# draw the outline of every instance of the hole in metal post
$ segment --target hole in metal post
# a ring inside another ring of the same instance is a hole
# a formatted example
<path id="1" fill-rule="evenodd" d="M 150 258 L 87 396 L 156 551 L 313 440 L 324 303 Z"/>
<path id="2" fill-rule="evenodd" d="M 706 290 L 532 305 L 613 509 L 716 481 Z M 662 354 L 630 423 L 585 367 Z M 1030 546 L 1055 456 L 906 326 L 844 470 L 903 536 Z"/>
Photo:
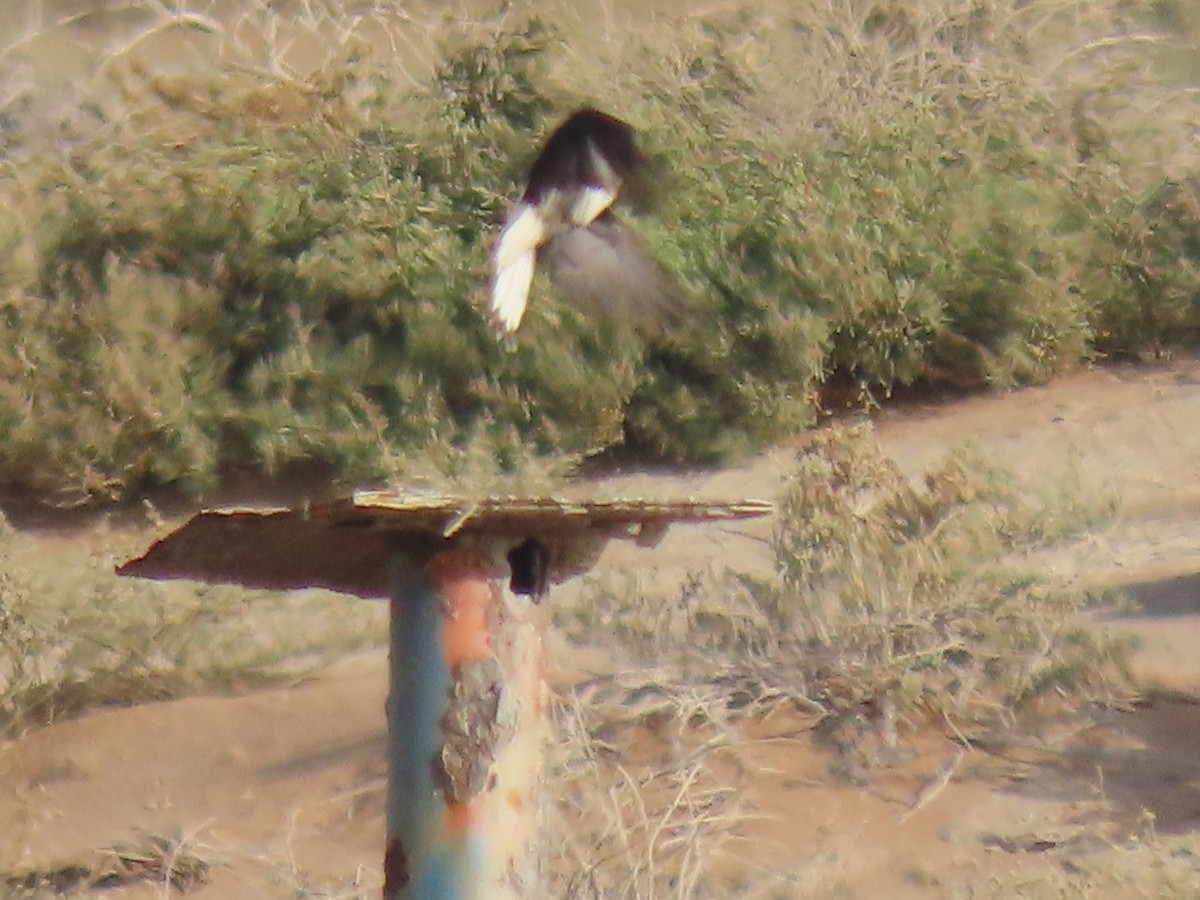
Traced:
<path id="1" fill-rule="evenodd" d="M 531 596 L 536 600 L 545 595 L 548 589 L 549 559 L 549 550 L 545 545 L 531 537 L 508 552 L 507 557 L 511 573 L 510 587 L 514 594 Z"/>

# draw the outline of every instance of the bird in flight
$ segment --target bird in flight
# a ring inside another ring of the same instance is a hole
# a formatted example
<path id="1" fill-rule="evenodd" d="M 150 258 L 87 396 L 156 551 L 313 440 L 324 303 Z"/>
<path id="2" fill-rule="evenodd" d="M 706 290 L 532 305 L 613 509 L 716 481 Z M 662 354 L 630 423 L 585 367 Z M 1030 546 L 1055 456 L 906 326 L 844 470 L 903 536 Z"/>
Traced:
<path id="1" fill-rule="evenodd" d="M 523 195 L 510 211 L 494 252 L 489 315 L 500 335 L 509 336 L 518 329 L 526 310 L 537 260 L 544 261 L 555 285 L 576 308 L 644 324 L 666 325 L 677 316 L 681 293 L 649 256 L 634 234 L 618 220 L 612 209 L 622 190 L 647 169 L 647 161 L 636 147 L 633 128 L 622 120 L 586 107 L 572 114 L 552 132 L 530 169 Z"/>

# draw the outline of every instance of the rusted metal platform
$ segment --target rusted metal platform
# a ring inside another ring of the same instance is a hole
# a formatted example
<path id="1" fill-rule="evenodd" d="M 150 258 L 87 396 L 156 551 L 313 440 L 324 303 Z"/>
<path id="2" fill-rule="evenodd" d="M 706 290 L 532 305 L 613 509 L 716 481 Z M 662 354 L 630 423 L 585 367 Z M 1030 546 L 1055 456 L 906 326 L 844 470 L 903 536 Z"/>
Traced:
<path id="1" fill-rule="evenodd" d="M 772 504 L 752 499 L 726 503 L 689 499 L 657 500 L 631 499 L 583 501 L 543 497 L 481 497 L 407 495 L 386 491 L 358 491 L 349 498 L 294 508 L 233 508 L 202 511 L 139 558 L 118 567 L 118 574 L 156 579 L 186 579 L 274 589 L 321 587 L 362 597 L 389 597 L 389 557 L 399 547 L 411 553 L 433 552 L 453 540 L 470 543 L 509 539 L 538 541 L 546 548 L 549 581 L 558 582 L 588 571 L 609 539 L 629 539 L 641 546 L 653 546 L 672 523 L 700 523 L 755 518 L 771 513 Z"/>

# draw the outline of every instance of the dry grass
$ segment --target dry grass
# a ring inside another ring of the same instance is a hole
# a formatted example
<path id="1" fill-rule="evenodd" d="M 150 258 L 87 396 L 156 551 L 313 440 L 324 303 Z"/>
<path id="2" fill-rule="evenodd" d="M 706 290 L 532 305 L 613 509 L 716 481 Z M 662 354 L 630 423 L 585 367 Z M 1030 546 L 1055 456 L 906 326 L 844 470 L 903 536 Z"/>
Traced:
<path id="1" fill-rule="evenodd" d="M 867 427 L 824 429 L 804 450 L 780 500 L 774 545 L 775 575 L 769 578 L 739 573 L 695 575 L 677 596 L 662 596 L 632 584 L 594 582 L 576 606 L 558 610 L 558 624 L 582 641 L 603 635 L 635 658 L 675 668 L 677 684 L 739 698 L 747 709 L 784 698 L 830 715 L 875 708 L 882 702 L 895 703 L 903 712 L 962 722 L 1006 722 L 1021 703 L 1046 691 L 1072 690 L 1102 702 L 1119 690 L 1121 651 L 1073 622 L 1088 597 L 1044 585 L 1021 561 L 1024 554 L 1105 520 L 1112 512 L 1112 498 L 1087 494 L 1066 475 L 1042 491 L 1018 484 L 1007 472 L 968 452 L 953 453 L 914 482 L 880 451 Z"/>
<path id="2" fill-rule="evenodd" d="M 146 531 L 99 530 L 76 536 L 51 537 L 21 533 L 0 521 L 0 735 L 12 736 L 103 705 L 127 705 L 213 691 L 237 692 L 297 678 L 354 649 L 383 644 L 386 639 L 386 614 L 379 604 L 352 602 L 327 592 L 311 591 L 296 595 L 177 583 L 163 584 L 117 578 L 113 568 L 145 549 Z"/>
<path id="3" fill-rule="evenodd" d="M 723 706 L 723 699 L 703 696 L 703 687 L 685 701 L 678 690 L 657 690 L 649 673 L 640 673 L 622 685 L 599 685 L 560 697 L 555 709 L 555 738 L 550 759 L 546 832 L 552 895 L 586 900 L 613 897 L 643 898 L 668 897 L 686 899 L 726 895 L 714 877 L 712 868 L 727 854 L 722 850 L 751 812 L 743 803 L 737 732 L 731 725 L 713 727 L 714 712 Z"/>
<path id="4" fill-rule="evenodd" d="M 1093 847 L 1100 843 L 1100 849 L 1045 854 L 1037 850 L 1017 852 L 1026 857 L 1007 874 L 983 878 L 968 888 L 959 888 L 950 896 L 980 900 L 1020 897 L 1035 900 L 1067 900 L 1080 897 L 1111 898 L 1137 898 L 1141 900 L 1184 900 L 1195 896 L 1200 887 L 1200 840 L 1193 836 L 1161 837 L 1155 835 L 1151 826 L 1144 835 L 1114 837 L 1108 842 L 1103 834 L 1090 836 L 1086 841 Z"/>
<path id="5" fill-rule="evenodd" d="M 109 890 L 137 884 L 157 886 L 158 896 L 164 899 L 186 893 L 208 883 L 211 863 L 205 859 L 209 849 L 183 836 L 169 837 L 147 834 L 135 843 L 111 847 L 97 853 L 95 859 L 83 864 L 61 866 L 52 870 L 35 870 L 0 874 L 0 886 L 9 900 L 48 900 L 52 898 L 73 898 L 92 897 Z"/>

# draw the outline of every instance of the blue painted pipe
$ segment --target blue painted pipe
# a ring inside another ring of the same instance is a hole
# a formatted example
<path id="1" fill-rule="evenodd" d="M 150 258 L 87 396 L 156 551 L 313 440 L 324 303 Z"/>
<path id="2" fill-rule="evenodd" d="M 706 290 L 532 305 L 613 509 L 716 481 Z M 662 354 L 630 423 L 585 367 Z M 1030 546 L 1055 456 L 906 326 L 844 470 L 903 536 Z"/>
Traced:
<path id="1" fill-rule="evenodd" d="M 390 613 L 390 690 L 387 703 L 388 735 L 387 851 L 385 861 L 384 900 L 459 900 L 466 896 L 469 865 L 467 845 L 444 840 L 446 809 L 441 789 L 434 779 L 435 761 L 443 748 L 442 721 L 450 695 L 451 677 L 442 649 L 442 601 L 425 576 L 422 564 L 399 552 L 392 559 Z"/>

